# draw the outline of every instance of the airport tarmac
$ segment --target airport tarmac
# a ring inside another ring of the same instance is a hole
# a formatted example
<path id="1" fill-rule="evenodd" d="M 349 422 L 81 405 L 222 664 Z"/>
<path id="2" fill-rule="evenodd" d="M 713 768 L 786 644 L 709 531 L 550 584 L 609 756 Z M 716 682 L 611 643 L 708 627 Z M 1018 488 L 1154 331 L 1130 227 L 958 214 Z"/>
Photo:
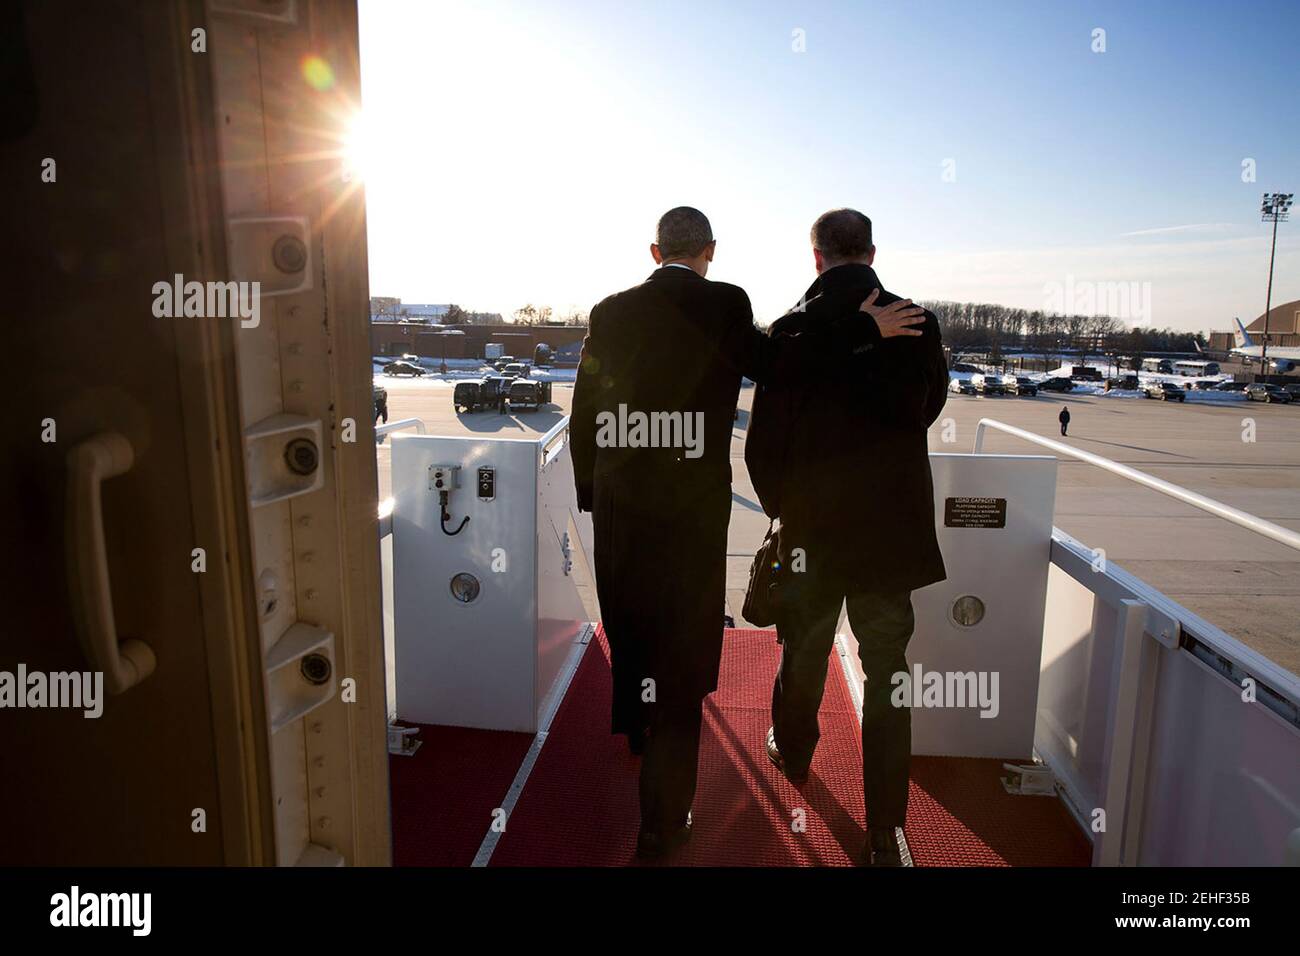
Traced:
<path id="1" fill-rule="evenodd" d="M 1058 411 L 1066 403 L 1072 414 L 1068 444 L 1141 470 L 1289 528 L 1300 530 L 1300 405 L 1168 403 L 1130 398 L 1060 395 L 990 398 L 952 394 L 930 437 L 931 452 L 970 452 L 979 419 L 990 417 L 1059 440 Z M 1295 674 L 1300 672 L 1300 553 L 1083 462 L 1061 460 L 1054 524 L 1090 547 L 1104 549 L 1108 559 Z M 503 416 L 487 412 L 458 416 L 451 406 L 451 388 L 433 383 L 383 380 L 389 394 L 389 419 L 421 418 L 430 433 L 523 437 L 543 434 L 569 412 L 573 386 L 556 383 L 552 408 Z M 753 388 L 744 388 L 732 443 L 733 507 L 728 556 L 728 605 L 738 623 L 750 561 L 768 526 L 744 467 L 743 444 Z M 1003 433 L 988 432 L 983 450 L 990 453 L 1032 454 L 1047 451 Z M 381 499 L 390 493 L 388 444 L 378 453 Z M 942 442 L 944 420 L 952 419 L 953 443 Z M 1250 437 L 1244 418 L 1254 421 L 1254 442 Z"/>

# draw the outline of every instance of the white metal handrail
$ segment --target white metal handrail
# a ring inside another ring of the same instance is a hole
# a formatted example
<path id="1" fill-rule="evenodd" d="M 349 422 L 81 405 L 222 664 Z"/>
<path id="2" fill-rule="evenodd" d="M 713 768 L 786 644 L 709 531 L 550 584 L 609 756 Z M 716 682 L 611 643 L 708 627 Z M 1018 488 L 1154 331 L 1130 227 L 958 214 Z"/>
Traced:
<path id="1" fill-rule="evenodd" d="M 992 428 L 1090 464 L 1207 512 L 1299 551 L 1300 547 L 1300 533 L 1265 520 L 1251 514 L 1114 461 L 996 420 L 984 418 L 977 425 L 973 453 L 981 454 L 985 429 Z"/>
<path id="2" fill-rule="evenodd" d="M 539 440 L 540 465 L 543 469 L 557 456 L 567 442 L 570 422 L 570 416 L 565 416 Z"/>
<path id="3" fill-rule="evenodd" d="M 425 434 L 426 430 L 425 423 L 420 419 L 416 418 L 406 418 L 382 425 L 376 428 L 375 432 L 377 436 L 385 435 L 398 430 L 410 427 L 414 427 L 418 434 Z"/>

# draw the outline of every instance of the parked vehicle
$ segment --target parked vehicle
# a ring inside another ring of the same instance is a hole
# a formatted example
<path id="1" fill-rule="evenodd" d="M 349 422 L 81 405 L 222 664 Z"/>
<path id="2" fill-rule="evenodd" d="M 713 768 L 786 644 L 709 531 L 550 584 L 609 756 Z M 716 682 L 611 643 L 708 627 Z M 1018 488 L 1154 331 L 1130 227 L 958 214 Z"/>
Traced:
<path id="1" fill-rule="evenodd" d="M 1293 402 L 1299 400 L 1300 400 L 1300 383 L 1290 383 L 1283 386 L 1290 396 Z"/>
<path id="2" fill-rule="evenodd" d="M 1159 382 L 1147 385 L 1144 391 L 1147 397 L 1167 401 L 1174 400 L 1185 403 L 1186 394 L 1183 389 L 1169 382 Z"/>
<path id="3" fill-rule="evenodd" d="M 395 377 L 405 376 L 414 377 L 422 377 L 425 373 L 425 369 L 419 365 L 403 360 L 399 360 L 388 363 L 383 366 L 383 372 L 386 376 Z"/>
<path id="4" fill-rule="evenodd" d="M 954 362 L 950 367 L 950 371 L 971 374 L 975 374 L 982 373 L 983 370 L 977 366 L 961 362 Z"/>
<path id="5" fill-rule="evenodd" d="M 1038 385 L 1030 379 L 1023 376 L 1008 376 L 1005 381 L 1009 392 L 1018 396 L 1036 396 L 1038 393 Z"/>
<path id="6" fill-rule="evenodd" d="M 496 371 L 500 372 L 509 364 L 516 362 L 515 356 L 510 355 L 501 355 L 489 363 Z"/>
<path id="7" fill-rule="evenodd" d="M 1230 392 L 1244 392 L 1248 387 L 1250 383 L 1237 381 L 1226 381 L 1218 384 L 1218 390 Z"/>
<path id="8" fill-rule="evenodd" d="M 1258 401 L 1268 403 L 1291 403 L 1292 395 L 1282 386 L 1274 384 L 1256 383 L 1248 386 L 1246 390 L 1246 398 L 1250 401 Z"/>
<path id="9" fill-rule="evenodd" d="M 503 375 L 514 378 L 527 378 L 529 374 L 529 368 L 527 364 L 522 362 L 513 362 L 504 366 L 501 370 Z"/>
<path id="10" fill-rule="evenodd" d="M 457 382 L 453 391 L 453 405 L 457 412 L 500 408 L 502 396 L 508 394 L 510 384 L 512 380 L 503 376 L 490 376 L 480 380 L 469 380 Z"/>
<path id="11" fill-rule="evenodd" d="M 1142 362 L 1142 370 L 1145 371 L 1166 374 L 1172 374 L 1174 370 L 1172 361 L 1168 359 L 1150 358 L 1145 358 Z"/>
<path id="12" fill-rule="evenodd" d="M 552 383 L 548 381 L 537 381 L 518 378 L 510 382 L 508 399 L 511 410 L 519 409 L 524 410 L 534 410 L 551 402 Z"/>
<path id="13" fill-rule="evenodd" d="M 1220 383 L 1213 381 L 1198 381 L 1191 386 L 1195 390 L 1201 391 L 1216 390 Z"/>
<path id="14" fill-rule="evenodd" d="M 952 378 L 950 381 L 949 390 L 954 393 L 960 394 L 977 395 L 979 390 L 968 380 Z"/>
<path id="15" fill-rule="evenodd" d="M 1074 386 L 1072 381 L 1063 377 L 1050 377 L 1039 383 L 1039 389 L 1043 391 L 1068 392 L 1073 390 Z"/>
<path id="16" fill-rule="evenodd" d="M 1071 372 L 1071 379 L 1095 382 L 1100 382 L 1104 380 L 1100 370 L 1095 367 L 1085 366 L 1073 366 Z"/>
<path id="17" fill-rule="evenodd" d="M 1006 389 L 999 375 L 990 374 L 977 374 L 971 376 L 971 383 L 982 396 L 1006 395 Z"/>

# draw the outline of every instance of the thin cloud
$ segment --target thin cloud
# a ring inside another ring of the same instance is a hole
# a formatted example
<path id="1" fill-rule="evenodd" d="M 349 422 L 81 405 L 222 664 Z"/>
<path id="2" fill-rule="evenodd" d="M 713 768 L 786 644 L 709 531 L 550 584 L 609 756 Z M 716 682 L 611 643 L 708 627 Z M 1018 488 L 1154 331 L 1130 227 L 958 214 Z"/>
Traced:
<path id="1" fill-rule="evenodd" d="M 1199 223 L 1155 228 L 1124 233 L 1121 237 L 1128 237 L 1171 234 L 1176 233 L 1222 232 L 1233 228 L 1233 224 L 1223 223 Z"/>

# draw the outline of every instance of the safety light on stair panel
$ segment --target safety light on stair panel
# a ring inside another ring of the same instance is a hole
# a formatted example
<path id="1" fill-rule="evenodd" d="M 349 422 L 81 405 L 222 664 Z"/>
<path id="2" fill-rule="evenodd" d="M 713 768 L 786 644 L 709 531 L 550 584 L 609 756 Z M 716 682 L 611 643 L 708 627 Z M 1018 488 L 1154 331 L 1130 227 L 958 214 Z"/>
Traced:
<path id="1" fill-rule="evenodd" d="M 466 572 L 456 574 L 451 580 L 450 587 L 452 595 L 459 603 L 468 604 L 476 600 L 480 592 L 480 581 L 473 575 Z"/>
<path id="2" fill-rule="evenodd" d="M 964 595 L 956 600 L 952 606 L 951 613 L 952 620 L 961 627 L 973 627 L 981 622 L 985 614 L 985 605 L 981 599 L 973 595 Z"/>

